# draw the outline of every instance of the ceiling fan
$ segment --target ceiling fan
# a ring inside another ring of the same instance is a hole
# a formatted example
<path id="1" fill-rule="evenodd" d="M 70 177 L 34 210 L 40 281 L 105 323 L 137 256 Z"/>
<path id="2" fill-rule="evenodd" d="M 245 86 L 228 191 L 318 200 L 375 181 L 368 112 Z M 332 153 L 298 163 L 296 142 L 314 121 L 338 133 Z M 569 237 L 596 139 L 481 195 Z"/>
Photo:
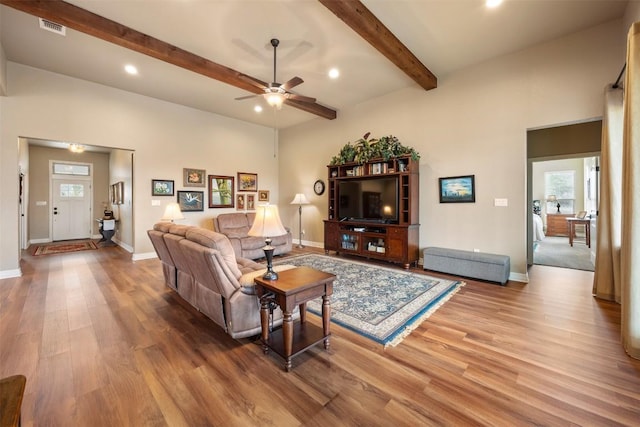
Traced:
<path id="1" fill-rule="evenodd" d="M 286 100 L 296 101 L 300 103 L 314 104 L 317 99 L 290 92 L 290 89 L 299 85 L 304 82 L 302 78 L 295 76 L 283 84 L 276 82 L 276 70 L 277 58 L 276 53 L 279 43 L 278 39 L 274 38 L 270 40 L 273 49 L 273 81 L 267 85 L 263 82 L 246 75 L 241 75 L 240 77 L 264 92 L 263 94 L 257 94 L 234 98 L 237 100 L 242 100 L 251 98 L 262 95 L 270 106 L 280 109 Z"/>

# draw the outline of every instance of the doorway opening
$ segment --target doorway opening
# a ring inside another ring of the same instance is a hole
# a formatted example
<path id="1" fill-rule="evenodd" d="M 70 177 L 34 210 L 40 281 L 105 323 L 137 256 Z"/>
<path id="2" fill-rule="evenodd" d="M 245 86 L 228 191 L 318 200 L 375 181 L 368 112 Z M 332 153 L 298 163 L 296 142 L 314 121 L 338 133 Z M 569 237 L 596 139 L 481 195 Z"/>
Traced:
<path id="1" fill-rule="evenodd" d="M 585 122 L 528 130 L 527 135 L 527 265 L 540 264 L 593 271 L 595 256 L 599 188 L 599 160 L 602 130 L 602 122 L 599 118 Z M 569 238 L 569 224 L 575 224 L 576 235 L 572 245 Z M 590 221 L 575 221 L 566 219 L 583 216 Z M 590 242 L 586 241 L 588 225 Z"/>
<path id="2" fill-rule="evenodd" d="M 50 205 L 52 210 L 50 217 L 51 221 L 50 226 L 52 241 L 79 239 L 89 239 L 92 233 L 91 225 L 93 193 L 93 178 L 92 173 L 93 167 L 90 163 L 64 162 L 50 160 Z"/>
<path id="3" fill-rule="evenodd" d="M 599 156 L 582 156 L 532 162 L 532 174 L 533 246 L 533 264 L 593 271 L 595 263 L 595 224 L 590 223 L 597 218 L 599 169 Z M 569 225 L 572 221 L 574 233 L 570 238 L 572 230 Z"/>

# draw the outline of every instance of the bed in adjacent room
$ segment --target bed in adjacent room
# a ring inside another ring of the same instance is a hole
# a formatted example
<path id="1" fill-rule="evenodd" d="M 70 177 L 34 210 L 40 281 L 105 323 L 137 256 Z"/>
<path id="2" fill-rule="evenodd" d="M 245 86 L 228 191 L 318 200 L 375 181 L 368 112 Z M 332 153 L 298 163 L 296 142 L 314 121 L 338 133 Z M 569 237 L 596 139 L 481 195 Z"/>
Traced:
<path id="1" fill-rule="evenodd" d="M 537 214 L 532 214 L 533 220 L 533 241 L 539 241 L 544 239 L 543 222 L 541 216 Z"/>

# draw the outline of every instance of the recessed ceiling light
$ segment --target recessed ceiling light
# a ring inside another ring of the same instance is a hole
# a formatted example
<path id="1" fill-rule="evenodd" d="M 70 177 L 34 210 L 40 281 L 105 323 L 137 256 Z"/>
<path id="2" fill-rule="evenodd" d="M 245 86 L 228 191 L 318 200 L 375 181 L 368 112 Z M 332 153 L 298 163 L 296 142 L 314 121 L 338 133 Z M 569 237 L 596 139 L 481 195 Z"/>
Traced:
<path id="1" fill-rule="evenodd" d="M 263 109 L 260 105 L 256 105 L 254 108 L 254 110 L 256 113 L 260 113 L 264 110 Z"/>
<path id="2" fill-rule="evenodd" d="M 504 0 L 486 0 L 486 6 L 489 8 L 494 8 L 500 5 L 503 1 Z"/>
<path id="3" fill-rule="evenodd" d="M 124 66 L 124 68 L 127 73 L 133 75 L 137 75 L 138 73 L 138 71 L 136 67 L 132 65 L 129 64 Z"/>
<path id="4" fill-rule="evenodd" d="M 339 77 L 340 73 L 338 69 L 337 68 L 333 68 L 329 70 L 328 75 L 331 79 L 335 79 Z"/>

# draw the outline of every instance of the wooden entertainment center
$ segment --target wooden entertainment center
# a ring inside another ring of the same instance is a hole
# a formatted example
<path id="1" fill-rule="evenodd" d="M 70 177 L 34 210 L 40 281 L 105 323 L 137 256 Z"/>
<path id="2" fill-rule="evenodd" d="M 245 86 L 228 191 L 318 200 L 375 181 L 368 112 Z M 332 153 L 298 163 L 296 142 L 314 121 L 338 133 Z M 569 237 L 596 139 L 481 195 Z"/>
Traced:
<path id="1" fill-rule="evenodd" d="M 328 219 L 324 221 L 324 247 L 326 252 L 331 251 L 399 263 L 408 268 L 419 260 L 419 225 L 418 221 L 419 195 L 419 162 L 408 155 L 387 160 L 375 159 L 362 164 L 352 163 L 328 166 Z M 390 182 L 389 178 L 397 180 L 395 196 L 395 206 L 391 203 L 382 205 L 380 194 L 372 191 L 359 191 L 362 199 L 355 202 L 362 205 L 365 213 L 364 218 L 350 217 L 344 214 L 350 201 L 348 194 L 340 194 L 341 187 L 346 188 L 347 183 L 365 187 L 369 184 L 373 185 L 381 181 Z"/>

